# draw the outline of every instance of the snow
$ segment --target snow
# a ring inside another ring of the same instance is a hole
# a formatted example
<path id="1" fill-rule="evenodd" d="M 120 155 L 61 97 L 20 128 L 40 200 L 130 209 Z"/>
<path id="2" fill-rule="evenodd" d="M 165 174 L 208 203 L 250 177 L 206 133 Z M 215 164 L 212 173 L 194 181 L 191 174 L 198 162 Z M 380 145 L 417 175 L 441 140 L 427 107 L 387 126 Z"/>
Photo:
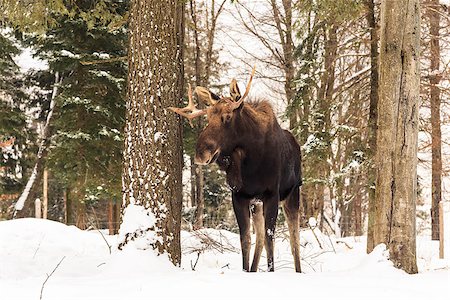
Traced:
<path id="1" fill-rule="evenodd" d="M 77 54 L 75 54 L 67 50 L 61 50 L 60 53 L 61 56 L 65 56 L 71 58 L 77 59 L 81 57 Z"/>
<path id="2" fill-rule="evenodd" d="M 32 186 L 33 185 L 37 175 L 37 165 L 35 165 L 32 172 L 22 193 L 15 205 L 15 210 L 22 210 L 25 202 L 28 196 Z"/>
<path id="3" fill-rule="evenodd" d="M 316 227 L 317 226 L 317 222 L 315 218 L 314 217 L 310 217 L 308 221 L 308 225 L 312 228 Z"/>
<path id="4" fill-rule="evenodd" d="M 34 57 L 34 52 L 32 48 L 28 47 L 29 48 L 24 48 L 21 53 L 13 58 L 16 63 L 20 68 L 23 73 L 25 73 L 31 69 L 38 70 L 44 70 L 48 69 L 48 62 L 40 59 L 36 57 Z"/>
<path id="5" fill-rule="evenodd" d="M 154 245 L 158 241 L 162 242 L 161 237 L 157 236 L 155 229 L 156 219 L 154 215 L 150 209 L 146 209 L 142 206 L 133 204 L 130 204 L 125 208 L 123 216 L 123 221 L 120 228 L 118 238 L 120 242 L 125 242 L 123 241 L 129 240 L 128 235 L 137 233 L 139 236 L 134 237 L 130 243 L 137 249 L 142 250 L 148 249 L 150 245 Z"/>
<path id="6" fill-rule="evenodd" d="M 295 274 L 288 240 L 284 237 L 285 233 L 277 230 L 275 250 L 275 273 L 246 273 L 241 270 L 241 259 L 238 235 L 224 230 L 207 229 L 190 232 L 183 231 L 181 236 L 183 256 L 180 269 L 170 264 L 166 255 L 156 255 L 153 250 L 141 250 L 136 247 L 128 246 L 121 251 L 116 248 L 121 236 L 112 236 L 96 231 L 82 231 L 75 227 L 40 219 L 20 219 L 0 222 L 0 287 L 2 299 L 38 299 L 43 282 L 60 261 L 64 259 L 47 282 L 43 291 L 43 300 L 56 299 L 159 299 L 218 299 L 267 298 L 339 299 L 447 299 L 449 292 L 449 260 L 438 260 L 436 254 L 436 243 L 423 238 L 418 238 L 418 259 L 420 274 L 409 275 L 393 267 L 384 245 L 380 245 L 369 255 L 365 254 L 365 237 L 337 239 L 327 237 L 315 229 L 316 237 L 310 229 L 301 232 L 301 249 L 303 274 Z M 146 221 L 141 217 L 147 214 L 142 207 L 128 206 L 127 217 L 136 217 L 137 223 L 149 227 L 151 219 Z M 266 269 L 264 251 L 259 269 Z"/>

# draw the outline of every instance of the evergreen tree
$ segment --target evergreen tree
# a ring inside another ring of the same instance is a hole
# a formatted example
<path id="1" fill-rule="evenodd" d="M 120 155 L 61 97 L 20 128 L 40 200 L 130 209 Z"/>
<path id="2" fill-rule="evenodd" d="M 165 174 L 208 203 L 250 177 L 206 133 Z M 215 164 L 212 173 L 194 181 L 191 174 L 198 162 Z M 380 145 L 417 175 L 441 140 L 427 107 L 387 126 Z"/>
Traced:
<path id="1" fill-rule="evenodd" d="M 124 125 L 126 80 L 127 68 L 124 59 L 126 55 L 127 33 L 124 27 L 112 29 L 101 24 L 90 24 L 80 13 L 70 17 L 61 14 L 56 18 L 58 25 L 49 29 L 44 37 L 29 38 L 28 42 L 37 49 L 37 55 L 49 62 L 49 71 L 34 73 L 32 79 L 44 89 L 48 88 L 55 72 L 59 72 L 61 79 L 51 128 L 52 136 L 49 148 L 48 165 L 57 182 L 68 191 L 69 202 L 68 209 L 77 208 L 77 214 L 69 213 L 69 223 L 75 223 L 82 228 L 86 228 L 86 204 L 97 204 L 98 200 L 113 200 L 119 204 L 121 189 L 122 130 Z M 111 8 L 114 13 L 122 16 L 127 13 L 127 3 L 120 3 Z M 35 99 L 41 105 L 43 116 L 48 113 L 49 96 Z"/>
<path id="2" fill-rule="evenodd" d="M 4 30 L 0 35 L 0 143 L 9 140 L 14 141 L 10 146 L 1 148 L 2 154 L 0 161 L 0 195 L 6 194 L 6 198 L 15 198 L 17 194 L 22 188 L 24 176 L 29 166 L 28 161 L 32 156 L 34 149 L 35 136 L 31 127 L 27 120 L 25 112 L 28 104 L 28 95 L 24 92 L 25 88 L 25 82 L 24 77 L 19 68 L 12 58 L 20 53 L 20 49 L 16 46 L 19 42 L 14 36 L 13 32 Z"/>

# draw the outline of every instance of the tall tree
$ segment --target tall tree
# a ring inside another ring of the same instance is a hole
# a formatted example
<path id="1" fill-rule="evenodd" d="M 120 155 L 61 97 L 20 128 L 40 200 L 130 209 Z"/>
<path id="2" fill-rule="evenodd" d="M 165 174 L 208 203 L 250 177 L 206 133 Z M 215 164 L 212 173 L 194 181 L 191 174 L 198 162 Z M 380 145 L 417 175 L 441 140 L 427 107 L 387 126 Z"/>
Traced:
<path id="1" fill-rule="evenodd" d="M 24 77 L 21 73 L 19 68 L 14 61 L 13 57 L 21 52 L 18 48 L 19 41 L 14 38 L 13 32 L 9 32 L 5 29 L 0 35 L 0 146 L 0 151 L 1 155 L 0 162 L 0 194 L 6 194 L 15 199 L 17 194 L 22 188 L 25 175 L 29 169 L 28 164 L 34 150 L 34 145 L 35 137 L 32 129 L 27 126 L 27 117 L 25 113 L 25 109 L 28 103 L 28 95 L 24 93 L 25 87 Z"/>
<path id="2" fill-rule="evenodd" d="M 183 91 L 183 56 L 184 2 L 176 0 L 131 0 L 129 31 L 130 37 L 128 59 L 129 67 L 123 174 L 123 190 L 124 210 L 123 223 L 134 222 L 135 212 L 139 211 L 147 221 L 150 215 L 152 223 L 136 227 L 130 232 L 124 232 L 129 226 L 120 230 L 125 239 L 120 246 L 122 247 L 133 239 L 140 238 L 146 239 L 146 243 L 161 253 L 167 252 L 173 264 L 179 264 L 181 257 L 180 235 L 182 192 L 182 152 L 180 120 L 165 109 L 170 106 L 179 106 Z"/>
<path id="3" fill-rule="evenodd" d="M 375 216 L 375 207 L 374 203 L 375 199 L 375 182 L 376 178 L 375 174 L 374 159 L 376 151 L 377 114 L 378 96 L 378 39 L 378 31 L 375 13 L 375 5 L 374 0 L 366 0 L 367 9 L 366 16 L 367 22 L 370 28 L 370 64 L 371 68 L 370 85 L 369 123 L 368 126 L 368 136 L 367 149 L 369 161 L 368 176 L 368 197 L 369 201 L 367 243 L 367 252 L 369 253 L 374 249 L 373 232 L 373 224 Z"/>
<path id="4" fill-rule="evenodd" d="M 431 126 L 431 135 L 432 141 L 431 145 L 432 155 L 432 185 L 431 218 L 432 240 L 439 240 L 439 204 L 442 199 L 442 160 L 441 147 L 442 143 L 441 138 L 441 117 L 440 108 L 441 104 L 439 83 L 440 83 L 442 75 L 439 70 L 441 54 L 439 42 L 440 40 L 440 5 L 439 0 L 431 0 L 427 7 L 427 14 L 429 19 L 430 41 L 430 76 L 429 74 L 430 86 Z"/>
<path id="5" fill-rule="evenodd" d="M 378 118 L 376 165 L 377 171 L 375 199 L 374 246 L 384 242 L 390 250 L 390 257 L 396 267 L 400 268 L 409 273 L 417 273 L 416 253 L 415 206 L 417 194 L 417 153 L 418 131 L 418 114 L 420 75 L 419 70 L 420 14 L 419 0 L 403 1 L 388 0 L 382 2 L 381 11 L 381 37 Z"/>

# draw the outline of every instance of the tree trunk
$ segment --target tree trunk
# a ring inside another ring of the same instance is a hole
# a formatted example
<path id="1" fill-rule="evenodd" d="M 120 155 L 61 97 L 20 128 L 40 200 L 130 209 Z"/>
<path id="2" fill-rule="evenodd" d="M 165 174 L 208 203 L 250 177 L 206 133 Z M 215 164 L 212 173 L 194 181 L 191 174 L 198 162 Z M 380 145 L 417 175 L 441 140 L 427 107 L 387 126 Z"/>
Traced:
<path id="1" fill-rule="evenodd" d="M 119 200 L 114 200 L 113 209 L 113 214 L 114 230 L 114 234 L 116 234 L 119 232 L 121 213 L 121 204 Z"/>
<path id="2" fill-rule="evenodd" d="M 383 1 L 381 8 L 381 33 L 378 122 L 376 164 L 377 172 L 375 198 L 376 204 L 374 230 L 374 246 L 384 242 L 389 249 L 391 259 L 396 267 L 400 268 L 409 273 L 417 273 L 416 253 L 415 206 L 417 194 L 417 157 L 419 93 L 420 79 L 419 69 L 420 9 L 418 0 L 406 1 Z"/>
<path id="3" fill-rule="evenodd" d="M 42 207 L 41 202 L 39 198 L 38 197 L 35 201 L 35 218 L 40 219 L 38 218 L 42 218 Z"/>
<path id="4" fill-rule="evenodd" d="M 439 240 L 439 204 L 442 199 L 442 169 L 441 140 L 440 107 L 441 102 L 440 97 L 440 91 L 439 84 L 442 76 L 439 71 L 441 55 L 439 41 L 440 35 L 439 31 L 440 27 L 440 7 L 439 0 L 430 0 L 427 13 L 429 18 L 430 32 L 431 39 L 430 44 L 430 96 L 431 106 L 432 152 L 432 201 L 431 212 L 432 240 Z"/>
<path id="5" fill-rule="evenodd" d="M 196 205 L 196 186 L 195 182 L 196 174 L 195 175 L 196 166 L 194 162 L 194 158 L 192 155 L 190 158 L 190 162 L 191 166 L 190 169 L 191 177 L 190 175 L 191 191 L 190 190 L 191 198 L 191 207 L 197 206 Z"/>
<path id="6" fill-rule="evenodd" d="M 358 175 L 354 181 L 357 187 L 353 190 L 356 190 L 356 194 L 355 194 L 353 210 L 354 210 L 354 233 L 356 236 L 360 236 L 363 234 L 362 229 L 362 195 L 361 184 L 362 180 L 361 179 L 362 175 Z"/>
<path id="7" fill-rule="evenodd" d="M 48 209 L 48 169 L 46 168 L 44 168 L 43 175 L 43 194 L 42 213 L 42 217 L 43 219 L 47 219 Z"/>
<path id="8" fill-rule="evenodd" d="M 204 174 L 202 166 L 198 165 L 195 166 L 195 170 L 196 178 L 195 176 L 196 196 L 196 214 L 194 226 L 193 225 L 194 230 L 201 229 L 203 226 L 204 203 Z"/>
<path id="9" fill-rule="evenodd" d="M 330 166 L 327 159 L 332 156 L 331 149 L 331 144 L 330 137 L 326 134 L 330 132 L 331 122 L 331 105 L 335 80 L 335 66 L 337 51 L 337 26 L 331 22 L 328 26 L 325 45 L 324 64 L 324 68 L 325 70 L 321 79 L 321 86 L 318 92 L 318 98 L 321 116 L 322 119 L 318 121 L 320 127 L 316 131 L 323 132 L 322 141 L 326 145 L 321 157 L 318 162 L 317 169 L 317 175 L 321 182 L 316 185 L 316 196 L 314 200 L 316 202 L 314 206 L 315 210 L 314 214 L 315 216 L 323 214 L 325 195 L 325 189 L 329 187 Z"/>
<path id="10" fill-rule="evenodd" d="M 75 224 L 79 229 L 83 230 L 87 229 L 87 217 L 86 206 L 85 202 L 80 200 L 81 199 L 76 199 L 76 224 Z"/>
<path id="11" fill-rule="evenodd" d="M 115 234 L 114 213 L 114 206 L 113 201 L 109 200 L 107 205 L 108 209 L 107 213 L 108 219 L 108 223 L 109 235 L 113 235 Z"/>
<path id="12" fill-rule="evenodd" d="M 74 225 L 75 223 L 73 208 L 73 202 L 69 191 L 66 187 L 63 192 L 63 196 L 65 205 L 65 221 L 66 225 Z"/>
<path id="13" fill-rule="evenodd" d="M 376 172 L 374 162 L 376 150 L 377 132 L 377 116 L 378 94 L 378 43 L 378 30 L 376 21 L 374 0 L 367 0 L 367 12 L 366 17 L 370 31 L 370 62 L 371 66 L 370 85 L 370 96 L 368 128 L 368 133 L 367 152 L 368 158 L 371 162 L 368 168 L 367 184 L 368 188 L 368 198 L 369 202 L 368 207 L 368 220 L 367 243 L 367 253 L 370 253 L 374 247 L 373 232 L 374 228 L 373 228 L 375 216 L 375 188 Z"/>
<path id="14" fill-rule="evenodd" d="M 129 68 L 128 81 L 128 89 L 123 172 L 123 200 L 125 209 L 124 222 L 133 222 L 126 213 L 128 207 L 132 208 L 138 206 L 145 210 L 146 214 L 155 216 L 153 227 L 127 234 L 121 246 L 128 244 L 133 238 L 145 237 L 148 231 L 154 231 L 159 238 L 147 242 L 160 253 L 167 252 L 171 261 L 176 265 L 180 265 L 181 255 L 180 235 L 182 194 L 182 151 L 180 119 L 165 108 L 180 106 L 183 90 L 183 58 L 184 2 L 176 0 L 135 0 L 131 2 L 129 31 L 130 37 L 128 63 Z"/>

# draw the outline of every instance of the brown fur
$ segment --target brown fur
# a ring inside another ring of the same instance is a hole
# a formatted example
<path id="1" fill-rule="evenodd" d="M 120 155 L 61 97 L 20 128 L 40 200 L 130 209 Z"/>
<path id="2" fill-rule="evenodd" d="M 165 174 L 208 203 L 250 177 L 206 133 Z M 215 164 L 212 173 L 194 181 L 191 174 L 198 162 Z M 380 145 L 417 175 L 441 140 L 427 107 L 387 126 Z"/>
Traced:
<path id="1" fill-rule="evenodd" d="M 219 102 L 207 109 L 208 124 L 201 133 L 198 139 L 196 149 L 196 162 L 200 164 L 209 164 L 215 162 L 227 173 L 227 181 L 232 192 L 233 207 L 239 227 L 242 253 L 243 269 L 247 271 L 257 271 L 263 243 L 266 250 L 268 267 L 268 271 L 274 271 L 274 235 L 279 203 L 282 202 L 289 228 L 292 253 L 294 257 L 295 270 L 301 273 L 299 249 L 299 222 L 298 218 L 299 202 L 299 189 L 301 182 L 300 147 L 291 133 L 281 128 L 276 119 L 271 106 L 267 101 L 241 102 L 237 85 L 232 83 L 231 88 L 233 98 L 220 98 L 211 93 L 203 93 L 199 96 L 210 98 Z M 251 268 L 249 264 L 250 248 L 250 215 L 253 215 L 255 228 L 257 235 L 256 249 Z M 261 201 L 261 205 L 252 204 L 256 199 Z M 249 209 L 253 205 L 253 211 Z"/>

